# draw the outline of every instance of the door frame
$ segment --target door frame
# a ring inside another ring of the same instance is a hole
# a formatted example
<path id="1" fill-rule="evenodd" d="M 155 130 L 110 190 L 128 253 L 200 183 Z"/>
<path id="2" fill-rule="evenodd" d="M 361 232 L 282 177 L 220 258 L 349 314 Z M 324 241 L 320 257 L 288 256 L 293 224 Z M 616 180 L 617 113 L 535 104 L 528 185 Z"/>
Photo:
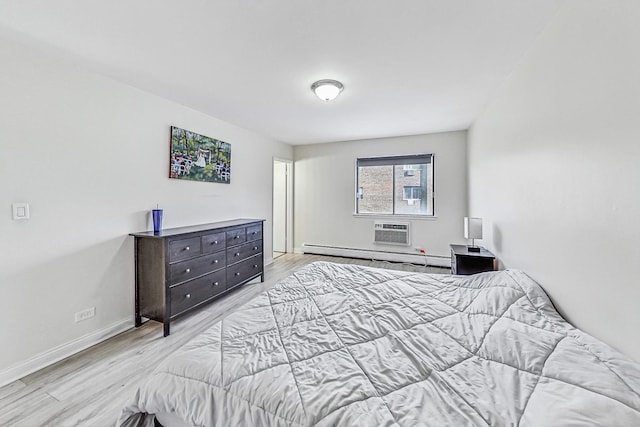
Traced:
<path id="1" fill-rule="evenodd" d="M 274 178 L 275 162 L 285 163 L 287 165 L 286 170 L 286 179 L 285 201 L 286 205 L 285 210 L 285 247 L 286 253 L 293 253 L 293 160 L 274 156 L 272 162 L 272 206 L 271 210 L 272 216 L 272 222 L 271 226 L 272 230 L 272 249 L 273 251 L 274 227 L 275 219 L 273 218 L 274 206 Z"/>

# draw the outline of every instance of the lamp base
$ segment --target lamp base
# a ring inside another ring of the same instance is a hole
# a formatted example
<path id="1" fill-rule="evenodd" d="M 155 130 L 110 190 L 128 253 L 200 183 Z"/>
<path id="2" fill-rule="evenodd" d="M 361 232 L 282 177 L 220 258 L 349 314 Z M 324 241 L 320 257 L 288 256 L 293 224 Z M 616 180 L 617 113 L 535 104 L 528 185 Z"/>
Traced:
<path id="1" fill-rule="evenodd" d="M 480 252 L 480 247 L 472 246 L 467 246 L 468 253 L 469 252 Z"/>

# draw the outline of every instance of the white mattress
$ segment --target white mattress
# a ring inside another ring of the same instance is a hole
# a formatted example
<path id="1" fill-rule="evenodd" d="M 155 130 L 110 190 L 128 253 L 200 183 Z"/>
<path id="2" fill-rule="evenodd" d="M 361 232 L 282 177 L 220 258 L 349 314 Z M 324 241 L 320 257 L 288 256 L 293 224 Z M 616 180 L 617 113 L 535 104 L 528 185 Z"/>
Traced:
<path id="1" fill-rule="evenodd" d="M 575 328 L 560 317 L 541 288 L 523 272 L 510 270 L 463 277 L 402 272 L 320 262 L 307 266 L 260 295 L 168 358 L 139 388 L 123 410 L 117 426 L 153 426 L 153 413 L 171 413 L 192 426 L 491 426 L 512 425 L 533 426 L 604 425 L 640 426 L 640 366 L 615 350 Z"/>

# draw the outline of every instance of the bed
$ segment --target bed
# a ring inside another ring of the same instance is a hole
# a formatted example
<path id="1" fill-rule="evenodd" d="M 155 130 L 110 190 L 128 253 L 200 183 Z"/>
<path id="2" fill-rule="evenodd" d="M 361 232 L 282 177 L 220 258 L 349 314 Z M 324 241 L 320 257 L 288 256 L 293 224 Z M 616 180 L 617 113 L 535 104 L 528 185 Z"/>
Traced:
<path id="1" fill-rule="evenodd" d="M 564 321 L 541 288 L 523 272 L 512 270 L 460 276 L 414 273 L 316 261 L 293 274 L 255 298 L 173 354 L 139 387 L 122 411 L 117 427 L 154 426 L 156 416 L 165 427 L 181 426 L 545 426 L 598 425 L 640 426 L 640 365 Z"/>

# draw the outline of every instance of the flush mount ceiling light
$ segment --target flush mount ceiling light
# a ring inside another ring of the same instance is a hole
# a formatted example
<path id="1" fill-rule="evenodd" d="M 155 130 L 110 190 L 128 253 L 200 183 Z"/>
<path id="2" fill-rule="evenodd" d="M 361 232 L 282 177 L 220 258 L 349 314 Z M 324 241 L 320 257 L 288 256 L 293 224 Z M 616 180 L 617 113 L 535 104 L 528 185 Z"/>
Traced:
<path id="1" fill-rule="evenodd" d="M 322 100 L 329 101 L 335 99 L 344 87 L 342 83 L 338 81 L 329 79 L 325 79 L 314 82 L 311 86 L 312 91 Z"/>

